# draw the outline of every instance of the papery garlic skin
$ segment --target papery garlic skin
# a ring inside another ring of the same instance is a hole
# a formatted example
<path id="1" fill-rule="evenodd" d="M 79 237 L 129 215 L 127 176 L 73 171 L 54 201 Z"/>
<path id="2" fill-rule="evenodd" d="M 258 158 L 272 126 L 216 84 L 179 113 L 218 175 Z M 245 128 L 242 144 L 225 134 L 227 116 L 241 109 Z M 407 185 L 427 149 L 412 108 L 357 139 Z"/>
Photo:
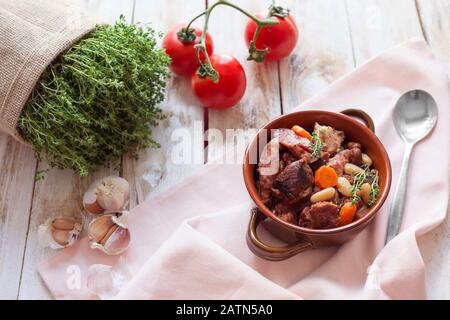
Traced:
<path id="1" fill-rule="evenodd" d="M 100 178 L 92 183 L 86 191 L 83 197 L 83 206 L 86 211 L 92 214 L 101 214 L 105 212 L 105 209 L 104 209 L 98 204 L 97 199 L 96 191 L 97 187 L 101 182 Z"/>
<path id="2" fill-rule="evenodd" d="M 119 293 L 120 289 L 124 287 L 128 283 L 131 278 L 131 274 L 124 258 L 120 256 L 117 264 L 113 266 L 100 264 L 91 265 L 88 270 L 87 279 L 87 289 L 102 299 L 110 299 Z"/>
<path id="3" fill-rule="evenodd" d="M 95 181 L 87 190 L 83 198 L 83 205 L 86 211 L 92 214 L 113 213 L 118 212 L 122 212 L 126 207 L 128 205 L 130 193 L 130 187 L 128 181 L 123 178 L 116 176 L 109 176 L 99 180 Z"/>
<path id="4" fill-rule="evenodd" d="M 115 216 L 112 218 L 113 222 L 124 228 L 128 228 L 128 218 L 130 214 L 130 212 L 128 211 L 124 211 L 119 215 Z"/>
<path id="5" fill-rule="evenodd" d="M 128 203 L 129 199 L 129 189 L 130 189 L 128 181 L 120 177 L 115 177 L 111 176 L 103 179 L 101 183 L 97 187 L 96 192 L 97 200 L 98 204 L 108 212 L 121 212 Z"/>
<path id="6" fill-rule="evenodd" d="M 118 289 L 114 287 L 113 282 L 112 271 L 112 267 L 108 265 L 98 264 L 94 264 L 89 267 L 88 272 L 86 286 L 90 291 L 98 296 L 102 299 L 107 299 L 112 296 L 116 295 L 118 293 Z"/>
<path id="7" fill-rule="evenodd" d="M 129 230 L 125 226 L 120 223 L 115 215 L 105 215 L 91 221 L 89 228 L 89 233 L 90 247 L 94 249 L 98 249 L 109 255 L 117 255 L 122 253 L 128 249 L 131 240 L 131 236 Z"/>
<path id="8" fill-rule="evenodd" d="M 73 245 L 77 240 L 82 230 L 82 222 L 81 222 L 69 217 L 57 217 L 47 219 L 45 223 L 39 226 L 38 231 L 38 241 L 40 246 L 45 247 L 49 247 L 53 249 L 59 249 L 67 247 Z"/>

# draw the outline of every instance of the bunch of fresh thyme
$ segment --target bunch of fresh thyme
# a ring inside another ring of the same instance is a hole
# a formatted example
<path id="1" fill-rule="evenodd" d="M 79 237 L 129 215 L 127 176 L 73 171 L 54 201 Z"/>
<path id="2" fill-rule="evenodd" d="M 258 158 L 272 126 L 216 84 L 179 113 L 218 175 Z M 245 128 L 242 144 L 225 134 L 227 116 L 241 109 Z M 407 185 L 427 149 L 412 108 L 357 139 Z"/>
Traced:
<path id="1" fill-rule="evenodd" d="M 163 116 L 162 111 L 156 105 L 164 99 L 165 79 L 169 75 L 168 66 L 170 59 L 163 50 L 157 47 L 157 34 L 149 27 L 127 24 L 121 16 L 115 25 L 99 25 L 94 30 L 63 54 L 46 69 L 27 102 L 19 118 L 18 129 L 24 139 L 33 145 L 37 156 L 45 155 L 51 165 L 61 168 L 71 168 L 77 171 L 80 176 L 85 176 L 97 167 L 119 159 L 126 153 L 135 156 L 140 148 L 160 146 L 151 137 L 151 127 L 155 127 Z"/>

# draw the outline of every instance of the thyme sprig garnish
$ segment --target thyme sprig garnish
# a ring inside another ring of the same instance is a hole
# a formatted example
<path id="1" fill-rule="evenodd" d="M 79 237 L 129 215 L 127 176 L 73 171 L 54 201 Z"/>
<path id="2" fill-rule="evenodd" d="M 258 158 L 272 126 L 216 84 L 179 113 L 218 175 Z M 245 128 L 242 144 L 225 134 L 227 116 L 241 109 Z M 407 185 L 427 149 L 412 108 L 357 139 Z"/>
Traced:
<path id="1" fill-rule="evenodd" d="M 313 131 L 312 136 L 312 142 L 311 149 L 313 150 L 312 154 L 311 154 L 313 158 L 319 158 L 321 155 L 322 151 L 324 147 L 324 144 L 319 137 L 320 129 L 317 129 Z"/>
<path id="2" fill-rule="evenodd" d="M 379 179 L 378 172 L 375 172 L 375 174 L 372 173 L 372 179 L 371 188 L 370 199 L 368 203 L 369 208 L 370 207 L 374 205 L 376 203 L 380 189 L 379 191 Z"/>
<path id="3" fill-rule="evenodd" d="M 363 166 L 363 171 L 359 172 L 355 175 L 353 177 L 353 183 L 351 191 L 351 200 L 352 204 L 356 204 L 359 202 L 361 198 L 358 194 L 358 193 L 361 189 L 362 185 L 367 181 L 368 175 L 370 172 L 369 166 L 365 165 L 367 166 Z"/>
<path id="4" fill-rule="evenodd" d="M 360 172 L 353 176 L 353 183 L 351 191 L 351 200 L 352 204 L 357 204 L 361 198 L 358 194 L 363 184 L 371 180 L 371 186 L 370 199 L 367 205 L 370 207 L 376 203 L 379 192 L 379 178 L 377 170 L 371 170 L 369 165 L 365 165 L 361 168 L 364 170 Z"/>

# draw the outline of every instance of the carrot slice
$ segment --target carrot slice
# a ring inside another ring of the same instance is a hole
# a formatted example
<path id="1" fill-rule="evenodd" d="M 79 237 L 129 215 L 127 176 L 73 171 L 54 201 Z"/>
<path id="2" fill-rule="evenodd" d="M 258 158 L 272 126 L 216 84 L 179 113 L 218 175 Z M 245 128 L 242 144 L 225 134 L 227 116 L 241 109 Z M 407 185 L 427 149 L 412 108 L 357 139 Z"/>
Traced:
<path id="1" fill-rule="evenodd" d="M 308 139 L 308 140 L 312 140 L 312 136 L 311 135 L 308 131 L 301 127 L 297 125 L 296 125 L 292 127 L 291 130 L 298 135 Z"/>
<path id="2" fill-rule="evenodd" d="M 323 189 L 325 188 L 337 186 L 338 176 L 335 170 L 331 167 L 325 165 L 321 167 L 315 172 L 315 184 L 321 188 Z"/>
<path id="3" fill-rule="evenodd" d="M 339 214 L 340 219 L 339 224 L 339 226 L 343 226 L 351 223 L 353 220 L 355 216 L 357 209 L 357 205 L 353 204 L 350 202 L 346 202 L 341 208 Z"/>

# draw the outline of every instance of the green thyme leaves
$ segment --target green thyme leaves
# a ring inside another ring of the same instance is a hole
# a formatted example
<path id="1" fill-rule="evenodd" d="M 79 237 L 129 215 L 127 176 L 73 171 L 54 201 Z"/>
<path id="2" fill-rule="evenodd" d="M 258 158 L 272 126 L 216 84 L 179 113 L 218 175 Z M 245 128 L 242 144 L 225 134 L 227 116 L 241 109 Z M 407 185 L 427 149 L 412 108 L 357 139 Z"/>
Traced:
<path id="1" fill-rule="evenodd" d="M 151 128 L 157 126 L 163 115 L 157 104 L 164 99 L 165 89 L 165 81 L 169 74 L 168 67 L 170 59 L 163 50 L 157 47 L 157 35 L 153 29 L 139 25 L 128 25 L 122 16 L 114 25 L 99 25 L 90 33 L 48 66 L 32 93 L 19 118 L 18 129 L 24 139 L 32 144 L 38 157 L 44 153 L 52 166 L 75 169 L 82 177 L 102 165 L 117 161 L 126 153 L 136 157 L 138 149 L 149 147 L 159 147 L 158 143 L 151 138 Z"/>
<path id="2" fill-rule="evenodd" d="M 322 151 L 324 147 L 324 143 L 321 140 L 319 136 L 319 130 L 321 129 L 317 129 L 313 131 L 312 136 L 312 142 L 311 149 L 313 150 L 311 155 L 312 155 L 313 158 L 317 158 L 321 157 Z"/>
<path id="3" fill-rule="evenodd" d="M 375 172 L 375 174 L 372 173 L 372 181 L 371 186 L 370 201 L 369 199 L 368 205 L 369 207 L 373 206 L 376 202 L 377 201 L 380 189 L 379 188 L 379 179 L 378 172 Z"/>
<path id="4" fill-rule="evenodd" d="M 351 191 L 351 200 L 353 204 L 357 204 L 361 198 L 359 194 L 360 190 L 364 183 L 370 183 L 371 188 L 370 194 L 370 198 L 367 204 L 369 207 L 373 206 L 376 202 L 378 198 L 379 190 L 379 178 L 377 170 L 371 170 L 368 165 L 365 165 L 362 167 L 363 171 L 359 172 L 353 176 L 353 183 Z"/>

